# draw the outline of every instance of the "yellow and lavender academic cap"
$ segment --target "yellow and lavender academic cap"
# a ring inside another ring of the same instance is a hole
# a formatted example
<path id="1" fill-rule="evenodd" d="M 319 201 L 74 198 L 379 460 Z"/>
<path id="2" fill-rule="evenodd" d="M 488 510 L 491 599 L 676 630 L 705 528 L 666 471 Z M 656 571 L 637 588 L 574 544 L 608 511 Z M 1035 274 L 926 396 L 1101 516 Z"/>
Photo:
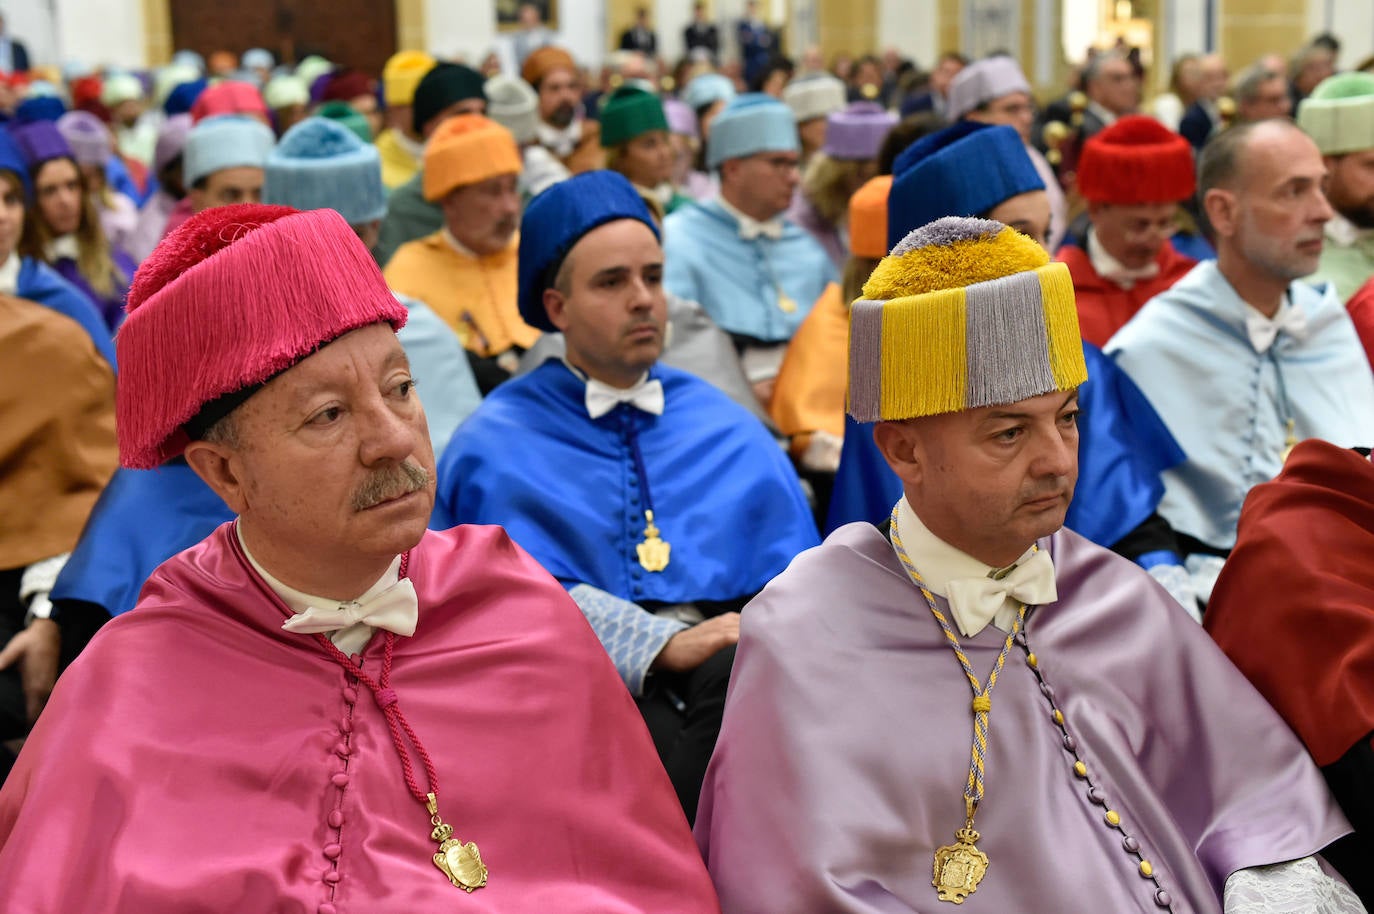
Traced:
<path id="1" fill-rule="evenodd" d="M 1056 391 L 1072 391 L 1087 379 L 1071 278 L 1065 264 L 1051 262 L 1047 253 L 1032 239 L 996 221 L 948 216 L 912 231 L 879 263 L 850 312 L 848 413 L 859 422 L 906 419 L 1015 402 Z"/>

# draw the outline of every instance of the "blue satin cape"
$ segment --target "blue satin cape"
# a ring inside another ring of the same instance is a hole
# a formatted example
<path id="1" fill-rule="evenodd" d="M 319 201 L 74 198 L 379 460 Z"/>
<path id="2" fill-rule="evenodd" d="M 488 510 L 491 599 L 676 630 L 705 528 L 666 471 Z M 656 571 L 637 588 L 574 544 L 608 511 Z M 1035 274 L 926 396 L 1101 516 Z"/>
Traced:
<path id="1" fill-rule="evenodd" d="M 161 563 L 206 538 L 221 524 L 235 517 L 226 504 L 208 487 L 180 457 L 156 470 L 118 469 L 96 503 L 76 547 L 51 592 L 52 601 L 79 600 L 101 606 L 113 617 L 133 609 L 145 581 Z"/>
<path id="2" fill-rule="evenodd" d="M 632 602 L 724 601 L 756 593 L 800 552 L 819 543 L 816 529 L 790 461 L 758 421 L 711 385 L 687 373 L 659 365 L 650 371 L 665 386 L 665 414 L 657 417 L 624 404 L 593 421 L 584 407 L 585 384 L 560 361 L 548 361 L 531 373 L 500 385 L 459 429 L 439 464 L 435 525 L 498 524 L 566 586 L 584 582 Z M 671 548 L 670 564 L 661 572 L 647 572 L 638 564 L 635 546 L 643 540 L 645 503 L 630 444 L 631 432 L 638 436 L 657 525 Z"/>

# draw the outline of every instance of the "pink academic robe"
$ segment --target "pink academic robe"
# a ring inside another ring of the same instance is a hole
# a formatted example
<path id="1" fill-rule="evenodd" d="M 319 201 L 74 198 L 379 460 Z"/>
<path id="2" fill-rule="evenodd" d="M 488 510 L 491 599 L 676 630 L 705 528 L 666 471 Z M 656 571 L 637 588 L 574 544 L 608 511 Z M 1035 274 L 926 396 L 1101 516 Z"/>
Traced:
<path id="1" fill-rule="evenodd" d="M 410 914 L 414 912 L 718 912 L 717 902 L 675 796 L 632 701 L 587 623 L 560 586 L 497 527 L 462 527 L 428 534 L 410 553 L 409 571 L 422 607 L 415 636 L 396 638 L 391 685 L 407 718 L 437 766 L 439 811 L 462 841 L 475 841 L 490 872 L 488 885 L 469 895 L 452 885 L 432 861 L 429 815 L 408 791 L 385 719 L 366 686 L 354 686 L 313 637 L 281 630 L 289 611 L 248 565 L 230 523 L 153 573 L 135 610 L 110 622 L 63 677 L 0 796 L 0 894 L 5 912 L 176 914 L 236 911 L 282 914 Z M 378 632 L 363 652 L 363 670 L 379 675 L 385 637 Z"/>

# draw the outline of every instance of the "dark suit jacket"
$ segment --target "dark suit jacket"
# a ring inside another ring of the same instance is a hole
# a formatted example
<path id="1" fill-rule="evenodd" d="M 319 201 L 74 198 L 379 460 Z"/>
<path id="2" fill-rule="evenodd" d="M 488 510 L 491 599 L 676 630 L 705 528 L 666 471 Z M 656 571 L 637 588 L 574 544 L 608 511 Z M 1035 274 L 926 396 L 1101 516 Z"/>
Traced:
<path id="1" fill-rule="evenodd" d="M 620 37 L 619 46 L 620 50 L 637 51 L 652 56 L 656 54 L 657 41 L 655 32 L 651 30 L 632 27 L 625 30 Z"/>
<path id="2" fill-rule="evenodd" d="M 698 47 L 703 47 L 709 50 L 713 58 L 719 55 L 719 36 L 717 27 L 713 24 L 705 24 L 691 23 L 684 30 L 684 43 L 688 53 Z"/>
<path id="3" fill-rule="evenodd" d="M 27 72 L 30 68 L 29 56 L 25 45 L 21 42 L 17 40 L 11 39 L 12 59 L 13 67 L 15 72 Z"/>
<path id="4" fill-rule="evenodd" d="M 1215 128 L 1215 124 L 1208 112 L 1199 102 L 1194 102 L 1185 112 L 1180 122 L 1179 133 L 1188 140 L 1195 150 L 1200 150 L 1207 141 Z"/>

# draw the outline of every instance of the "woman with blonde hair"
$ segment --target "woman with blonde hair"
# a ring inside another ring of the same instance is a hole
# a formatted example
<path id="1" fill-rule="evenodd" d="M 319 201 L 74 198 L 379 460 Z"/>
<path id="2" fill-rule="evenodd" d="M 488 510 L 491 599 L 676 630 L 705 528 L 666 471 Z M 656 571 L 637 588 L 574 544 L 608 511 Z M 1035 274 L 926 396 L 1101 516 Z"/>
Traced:
<path id="1" fill-rule="evenodd" d="M 885 136 L 897 122 L 896 116 L 874 103 L 857 102 L 829 116 L 824 147 L 811 158 L 804 171 L 799 191 L 787 216 L 810 234 L 826 249 L 837 269 L 844 269 L 849 252 L 847 221 L 850 197 L 878 172 L 876 158 Z"/>
<path id="2" fill-rule="evenodd" d="M 116 330 L 124 317 L 123 304 L 136 266 L 126 254 L 113 247 L 106 237 L 86 180 L 65 138 L 51 122 L 36 122 L 16 129 L 12 135 L 25 158 L 34 191 L 35 206 L 27 212 L 20 249 L 23 254 L 45 262 L 89 298 L 101 314 L 110 330 Z"/>

